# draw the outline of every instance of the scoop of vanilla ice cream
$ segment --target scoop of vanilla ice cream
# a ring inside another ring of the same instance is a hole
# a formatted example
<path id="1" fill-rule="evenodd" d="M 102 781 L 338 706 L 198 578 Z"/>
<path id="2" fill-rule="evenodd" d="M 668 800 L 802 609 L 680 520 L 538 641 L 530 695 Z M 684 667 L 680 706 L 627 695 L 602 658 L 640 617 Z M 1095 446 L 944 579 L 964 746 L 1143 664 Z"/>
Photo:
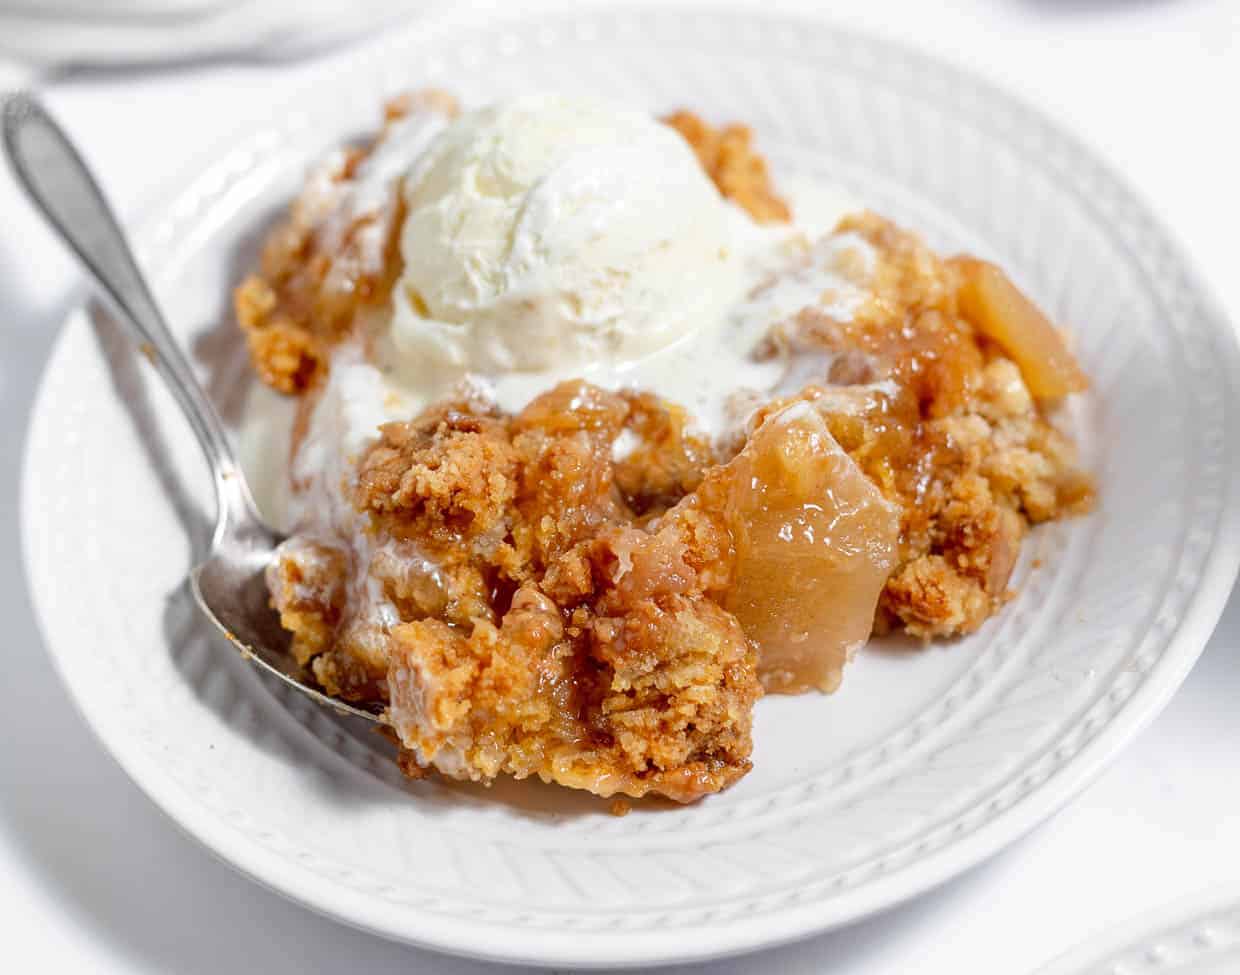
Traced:
<path id="1" fill-rule="evenodd" d="M 465 114 L 448 127 L 406 174 L 403 191 L 407 209 L 401 240 L 404 269 L 394 293 L 392 339 L 399 362 L 431 370 L 447 368 L 475 372 L 536 371 L 638 357 L 667 345 L 736 297 L 732 236 L 736 219 L 680 135 L 646 114 L 590 100 L 539 95 L 518 98 Z"/>

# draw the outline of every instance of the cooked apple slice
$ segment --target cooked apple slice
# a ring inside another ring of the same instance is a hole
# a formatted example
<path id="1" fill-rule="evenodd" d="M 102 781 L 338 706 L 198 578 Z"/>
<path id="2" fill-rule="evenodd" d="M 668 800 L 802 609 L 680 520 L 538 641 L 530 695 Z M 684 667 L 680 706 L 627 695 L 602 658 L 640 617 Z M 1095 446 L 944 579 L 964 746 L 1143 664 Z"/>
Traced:
<path id="1" fill-rule="evenodd" d="M 759 668 L 763 685 L 769 692 L 796 693 L 814 688 L 830 693 L 839 686 L 845 664 L 870 635 L 878 597 L 893 567 L 899 530 L 899 515 L 836 442 L 816 409 L 801 401 L 770 417 L 725 470 L 725 510 L 736 546 L 736 577 L 724 603 L 760 647 Z"/>
<path id="2" fill-rule="evenodd" d="M 982 333 L 997 343 L 1017 364 L 1031 393 L 1040 398 L 1060 397 L 1087 389 L 1088 380 L 1068 349 L 1061 334 L 1039 309 L 1014 285 L 1002 270 L 990 263 L 969 257 L 958 257 L 953 262 L 962 273 L 962 283 L 958 292 L 959 309 L 962 315 Z"/>

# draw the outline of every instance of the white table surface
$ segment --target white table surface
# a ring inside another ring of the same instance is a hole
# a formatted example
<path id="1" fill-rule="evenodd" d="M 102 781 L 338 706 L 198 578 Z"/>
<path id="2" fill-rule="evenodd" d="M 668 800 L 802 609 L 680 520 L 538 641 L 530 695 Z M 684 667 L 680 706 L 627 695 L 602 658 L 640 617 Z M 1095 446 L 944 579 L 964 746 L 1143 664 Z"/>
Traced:
<path id="1" fill-rule="evenodd" d="M 67 259 L 0 171 L 0 568 L 0 605 L 8 679 L 0 712 L 0 933 L 3 970 L 120 972 L 331 971 L 471 973 L 501 969 L 393 945 L 325 920 L 240 877 L 186 836 L 130 784 L 75 714 L 45 654 L 31 614 L 20 563 L 16 488 L 31 397 L 59 320 L 80 281 Z M 984 865 L 906 906 L 811 941 L 713 966 L 716 971 L 1025 973 L 1095 931 L 1207 887 L 1240 879 L 1240 600 L 1236 595 L 1199 664 L 1169 707 L 1097 781 L 1049 823 Z M 1240 321 L 1240 268 L 1235 235 L 1240 219 L 1240 0 L 839 0 L 831 4 L 774 0 L 774 5 L 829 11 L 837 21 L 908 42 L 964 64 L 1041 104 L 1125 172 L 1182 241 L 1234 321 Z M 76 72 L 47 83 L 48 100 L 87 152 L 121 213 L 138 212 L 147 184 L 193 159 L 244 115 L 261 114 L 310 66 L 216 64 L 145 72 Z M 0 88 L 21 78 L 0 65 Z"/>

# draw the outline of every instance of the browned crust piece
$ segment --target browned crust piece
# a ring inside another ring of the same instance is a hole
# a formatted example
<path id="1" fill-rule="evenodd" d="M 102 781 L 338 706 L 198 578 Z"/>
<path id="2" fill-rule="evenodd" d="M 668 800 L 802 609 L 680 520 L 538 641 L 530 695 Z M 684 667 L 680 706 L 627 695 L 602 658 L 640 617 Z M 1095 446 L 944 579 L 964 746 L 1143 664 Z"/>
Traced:
<path id="1" fill-rule="evenodd" d="M 786 223 L 792 216 L 787 202 L 775 192 L 766 161 L 754 148 L 752 131 L 748 126 L 733 123 L 714 128 L 692 112 L 682 110 L 665 117 L 664 122 L 679 132 L 694 150 L 702 166 L 722 195 L 747 211 L 754 220 L 760 223 Z"/>
<path id="2" fill-rule="evenodd" d="M 259 271 L 246 277 L 234 292 L 234 311 L 246 339 L 253 367 L 261 380 L 282 393 L 299 394 L 314 386 L 325 372 L 328 349 L 350 331 L 360 309 L 386 304 L 400 268 L 398 240 L 402 205 L 397 186 L 391 187 L 391 198 L 380 213 L 367 215 L 336 233 L 326 233 L 335 208 L 337 190 L 345 189 L 359 167 L 399 121 L 412 112 L 432 110 L 451 116 L 458 112 L 455 99 L 443 92 L 427 90 L 396 97 L 385 104 L 383 129 L 369 145 L 347 148 L 331 157 L 308 178 L 306 188 L 292 204 L 287 218 L 270 233 L 261 252 Z M 380 221 L 382 259 L 376 268 L 363 256 L 361 240 L 368 223 Z"/>
<path id="3" fill-rule="evenodd" d="M 408 620 L 392 630 L 388 662 L 392 696 L 424 717 L 402 731 L 424 764 L 451 751 L 463 777 L 487 780 L 498 774 L 533 776 L 606 795 L 656 793 L 685 802 L 726 786 L 749 769 L 751 706 L 759 694 L 755 653 L 736 621 L 707 596 L 727 582 L 731 545 L 723 526 L 695 510 L 676 510 L 645 530 L 618 486 L 610 446 L 623 428 L 666 423 L 647 397 L 618 395 L 574 382 L 547 393 L 514 418 L 470 414 L 465 404 L 436 408 L 411 423 L 388 425 L 361 465 L 357 500 L 383 535 L 417 544 L 451 578 L 487 579 L 490 600 L 467 619 L 447 612 Z M 669 433 L 661 440 L 671 459 L 651 455 L 656 470 L 683 468 L 681 439 Z"/>

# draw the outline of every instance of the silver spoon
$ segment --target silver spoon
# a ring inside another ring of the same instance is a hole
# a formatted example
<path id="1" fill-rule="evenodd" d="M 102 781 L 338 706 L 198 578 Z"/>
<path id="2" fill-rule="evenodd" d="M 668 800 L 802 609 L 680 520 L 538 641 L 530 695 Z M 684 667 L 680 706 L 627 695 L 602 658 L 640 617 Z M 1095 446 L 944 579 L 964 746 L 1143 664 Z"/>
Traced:
<path id="1" fill-rule="evenodd" d="M 64 132 L 35 98 L 22 92 L 6 98 L 3 115 L 3 141 L 13 172 L 33 203 L 92 275 L 143 354 L 149 359 L 172 393 L 196 435 L 211 470 L 217 501 L 217 521 L 207 557 L 190 571 L 191 586 L 200 608 L 243 656 L 309 696 L 336 709 L 372 720 L 382 720 L 379 707 L 373 711 L 332 698 L 309 684 L 308 677 L 289 652 L 290 638 L 269 604 L 264 572 L 283 536 L 263 522 L 219 418 L 171 334 L 132 255 L 128 243 L 90 171 Z"/>

